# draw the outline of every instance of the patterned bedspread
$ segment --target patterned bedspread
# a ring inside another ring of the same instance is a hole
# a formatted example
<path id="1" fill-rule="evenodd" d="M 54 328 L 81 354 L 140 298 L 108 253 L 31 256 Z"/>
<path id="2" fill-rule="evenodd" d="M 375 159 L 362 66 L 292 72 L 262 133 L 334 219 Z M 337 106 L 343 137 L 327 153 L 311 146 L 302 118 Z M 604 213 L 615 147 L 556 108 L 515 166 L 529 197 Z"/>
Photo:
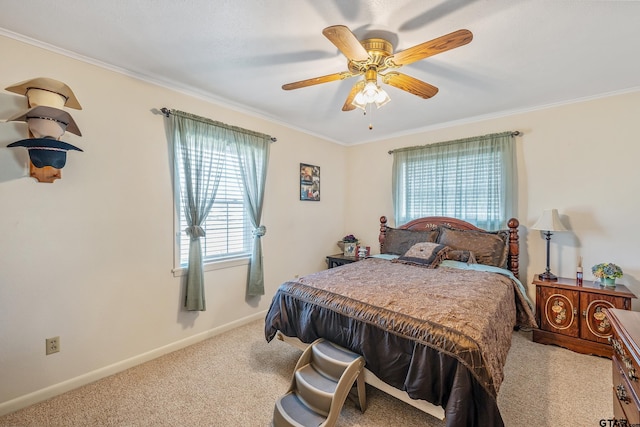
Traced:
<path id="1" fill-rule="evenodd" d="M 448 408 L 454 401 L 457 408 L 467 398 L 477 398 L 476 405 L 492 405 L 492 411 L 498 411 L 495 399 L 503 379 L 503 369 L 510 346 L 513 327 L 517 324 L 535 326 L 533 313 L 519 286 L 507 276 L 491 272 L 459 269 L 446 266 L 431 269 L 373 258 L 308 275 L 295 282 L 285 282 L 277 291 L 266 319 L 265 334 L 269 342 L 278 330 L 289 336 L 296 336 L 306 342 L 323 337 L 362 354 L 370 371 L 393 386 L 407 391 L 411 397 L 425 399 L 445 407 L 449 425 L 490 425 L 496 421 L 469 423 L 469 414 L 456 424 L 453 408 Z M 465 396 L 454 390 L 437 391 L 438 387 L 459 387 L 460 375 L 458 365 L 464 366 L 472 379 Z M 434 374 L 435 365 L 447 365 L 451 372 Z M 438 362 L 423 360 L 433 356 L 435 351 L 442 360 Z M 429 375 L 437 380 L 437 384 L 423 385 Z M 466 412 L 477 413 L 478 408 L 466 408 Z"/>

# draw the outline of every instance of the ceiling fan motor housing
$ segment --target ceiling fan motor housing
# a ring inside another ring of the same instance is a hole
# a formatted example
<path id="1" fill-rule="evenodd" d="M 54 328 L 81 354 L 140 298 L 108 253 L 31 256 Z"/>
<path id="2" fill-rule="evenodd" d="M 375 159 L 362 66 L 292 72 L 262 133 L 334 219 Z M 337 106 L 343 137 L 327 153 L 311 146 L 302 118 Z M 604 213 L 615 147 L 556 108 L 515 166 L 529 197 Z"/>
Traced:
<path id="1" fill-rule="evenodd" d="M 361 43 L 369 55 L 369 59 L 365 61 L 354 61 L 352 60 L 348 61 L 348 68 L 353 73 L 362 73 L 372 68 L 378 71 L 381 71 L 389 67 L 385 63 L 385 59 L 393 54 L 393 46 L 389 41 L 378 38 L 374 38 L 370 39 L 364 40 Z"/>

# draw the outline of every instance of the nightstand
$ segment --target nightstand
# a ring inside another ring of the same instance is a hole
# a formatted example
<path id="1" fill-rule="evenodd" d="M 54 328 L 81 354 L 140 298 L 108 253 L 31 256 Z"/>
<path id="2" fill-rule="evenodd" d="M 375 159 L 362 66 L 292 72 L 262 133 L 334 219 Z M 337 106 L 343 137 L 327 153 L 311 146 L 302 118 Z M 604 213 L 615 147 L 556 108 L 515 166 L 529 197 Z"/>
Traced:
<path id="1" fill-rule="evenodd" d="M 357 257 L 345 256 L 342 254 L 337 254 L 333 255 L 326 256 L 327 265 L 328 263 L 328 268 L 332 268 L 351 263 L 360 260 Z"/>
<path id="2" fill-rule="evenodd" d="M 533 341 L 545 344 L 554 344 L 580 353 L 597 355 L 611 358 L 612 348 L 608 341 L 612 334 L 612 328 L 605 309 L 613 308 L 631 310 L 631 299 L 636 297 L 626 286 L 619 284 L 614 288 L 600 286 L 599 282 L 583 281 L 583 286 L 578 286 L 575 279 L 559 278 L 557 282 L 541 281 L 537 275 L 533 282 L 536 286 L 536 316 L 540 328 L 533 331 Z"/>

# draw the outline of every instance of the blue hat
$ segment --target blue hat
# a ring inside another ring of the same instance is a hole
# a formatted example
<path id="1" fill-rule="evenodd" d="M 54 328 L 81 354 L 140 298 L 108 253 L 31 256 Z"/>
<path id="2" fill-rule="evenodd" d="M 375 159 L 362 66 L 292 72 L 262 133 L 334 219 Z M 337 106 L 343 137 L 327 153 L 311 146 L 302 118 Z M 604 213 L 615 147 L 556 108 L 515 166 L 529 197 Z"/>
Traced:
<path id="1" fill-rule="evenodd" d="M 29 138 L 9 144 L 7 147 L 17 147 L 21 146 L 27 148 L 31 162 L 38 168 L 49 166 L 58 169 L 62 169 L 66 163 L 66 155 L 68 150 L 72 150 L 83 151 L 83 150 L 65 142 L 49 138 Z"/>

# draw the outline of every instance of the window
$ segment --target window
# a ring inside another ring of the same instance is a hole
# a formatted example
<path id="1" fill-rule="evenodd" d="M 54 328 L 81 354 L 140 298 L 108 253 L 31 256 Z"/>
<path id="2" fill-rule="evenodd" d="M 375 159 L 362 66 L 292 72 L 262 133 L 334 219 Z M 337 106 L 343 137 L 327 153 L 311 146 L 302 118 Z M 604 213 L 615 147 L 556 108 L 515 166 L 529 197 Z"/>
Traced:
<path id="1" fill-rule="evenodd" d="M 507 220 L 513 215 L 514 199 L 514 163 L 511 132 L 456 141 L 398 150 L 394 151 L 393 176 L 394 205 L 396 224 L 402 224 L 422 216 L 448 216 L 462 219 L 484 229 L 495 229 L 504 228 Z"/>
<path id="2" fill-rule="evenodd" d="M 176 235 L 175 267 L 174 274 L 186 274 L 185 308 L 189 311 L 206 311 L 204 289 L 204 263 L 233 258 L 236 265 L 248 264 L 247 296 L 264 295 L 264 281 L 261 238 L 266 234 L 266 227 L 261 224 L 261 217 L 271 136 L 240 128 L 177 110 L 163 109 L 162 112 L 169 118 L 167 130 L 173 145 L 174 161 L 174 187 L 176 191 L 176 227 L 183 229 Z"/>
<path id="3" fill-rule="evenodd" d="M 223 158 L 221 175 L 215 200 L 203 226 L 206 235 L 201 238 L 202 257 L 204 264 L 231 258 L 249 257 L 251 252 L 252 232 L 253 228 L 245 208 L 244 189 L 241 176 L 240 162 L 236 153 L 230 144 L 226 144 L 226 154 L 209 152 L 209 155 L 216 160 Z M 188 226 L 181 203 L 177 208 L 179 212 L 178 244 L 179 264 L 181 268 L 187 267 L 189 259 L 189 246 L 190 236 L 184 231 Z M 178 172 L 181 182 L 180 189 L 186 189 L 184 170 L 179 168 Z M 187 194 L 179 194 L 180 199 L 184 198 Z"/>

